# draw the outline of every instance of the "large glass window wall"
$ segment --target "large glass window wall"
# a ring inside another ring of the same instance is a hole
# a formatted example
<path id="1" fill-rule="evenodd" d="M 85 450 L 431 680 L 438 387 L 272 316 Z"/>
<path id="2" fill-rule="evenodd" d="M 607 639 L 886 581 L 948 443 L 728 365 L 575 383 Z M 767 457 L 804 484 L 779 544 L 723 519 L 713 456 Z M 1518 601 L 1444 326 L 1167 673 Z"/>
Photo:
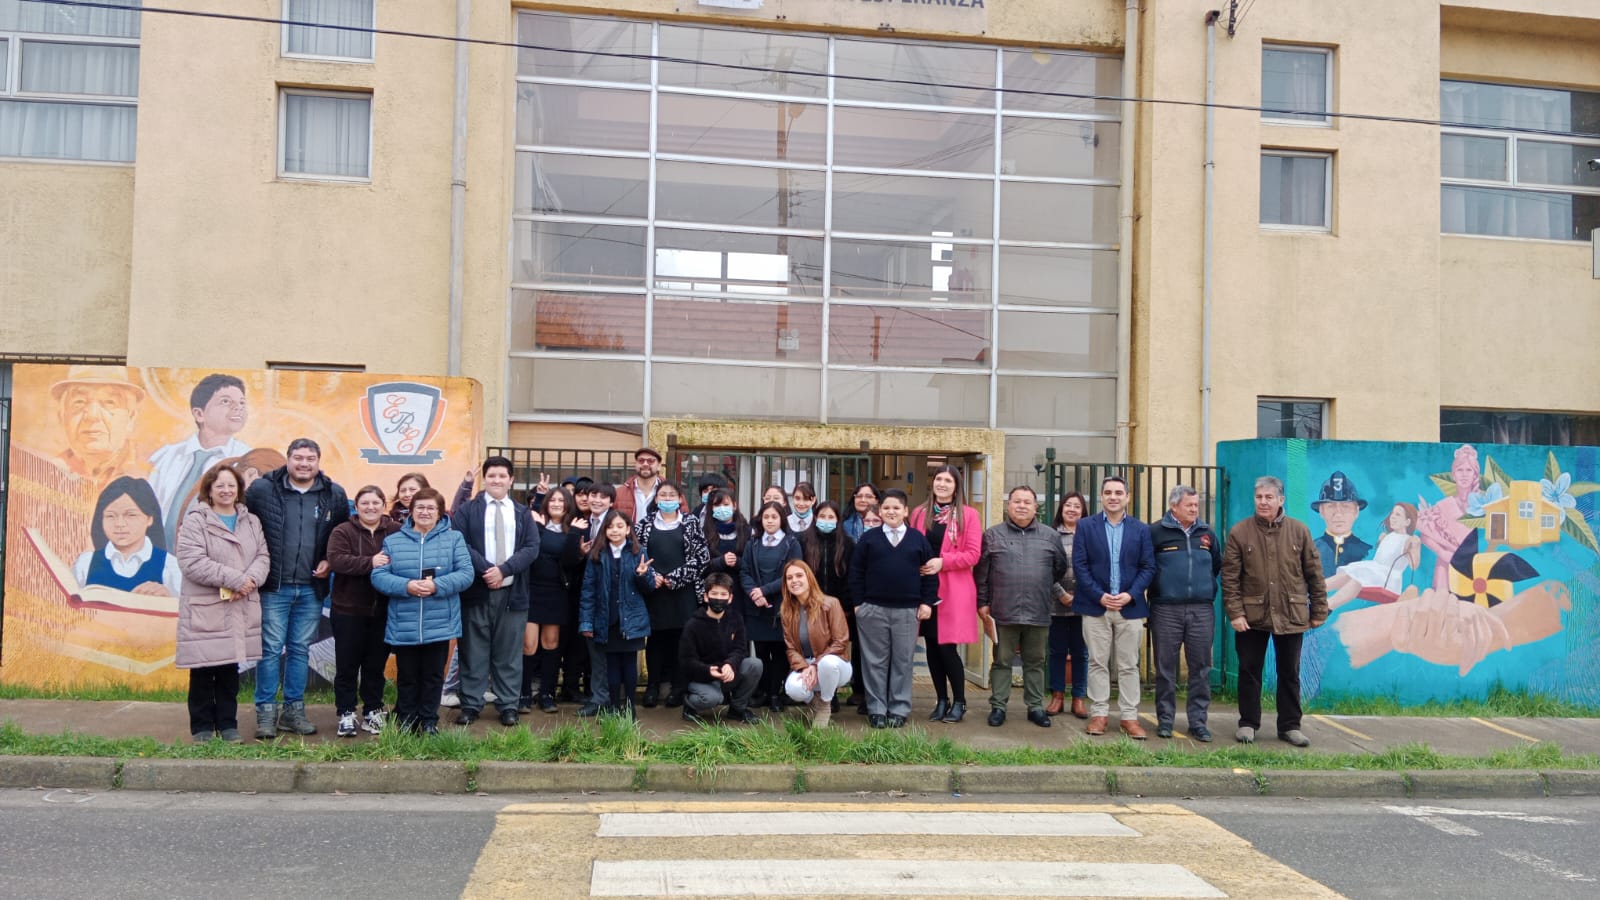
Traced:
<path id="1" fill-rule="evenodd" d="M 511 301 L 510 417 L 515 420 L 636 424 L 651 416 L 766 418 L 840 423 L 973 425 L 1005 429 L 1022 454 L 1047 445 L 1110 456 L 1115 415 L 1118 162 L 1121 136 L 1116 103 L 1122 61 L 1099 55 L 730 29 L 528 12 L 519 14 L 520 43 L 555 49 L 519 50 Z"/>

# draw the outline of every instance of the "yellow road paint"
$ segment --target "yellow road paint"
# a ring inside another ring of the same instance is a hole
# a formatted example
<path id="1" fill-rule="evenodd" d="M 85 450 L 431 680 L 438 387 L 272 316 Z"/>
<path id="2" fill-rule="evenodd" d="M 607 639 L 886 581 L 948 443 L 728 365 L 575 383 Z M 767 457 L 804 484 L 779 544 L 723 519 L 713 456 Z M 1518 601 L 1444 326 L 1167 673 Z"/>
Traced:
<path id="1" fill-rule="evenodd" d="M 1154 871 L 1153 865 L 1179 866 L 1230 898 L 1334 898 L 1340 895 L 1276 861 L 1208 819 L 1173 804 L 1152 803 L 1022 804 L 1017 803 L 837 801 L 650 800 L 519 803 L 501 810 L 463 893 L 464 899 L 588 897 L 596 872 L 637 871 L 672 860 L 738 860 L 745 870 L 764 861 L 812 861 L 819 870 L 849 870 L 854 863 L 868 867 L 888 862 L 930 865 L 976 859 L 989 863 L 1076 864 L 1119 872 Z M 714 814 L 720 813 L 812 812 L 993 814 L 1022 812 L 1034 815 L 1102 813 L 1136 833 L 1132 836 L 1000 836 L 976 834 L 811 834 L 671 837 L 599 836 L 602 814 Z"/>
<path id="2" fill-rule="evenodd" d="M 1368 741 L 1373 741 L 1373 738 L 1363 733 L 1325 716 L 1321 715 L 1312 715 L 1310 718 L 1322 724 L 1327 725 L 1358 739 Z"/>
<path id="3" fill-rule="evenodd" d="M 1520 739 L 1538 744 L 1539 739 L 1522 733 L 1487 720 L 1476 717 L 1469 717 L 1471 721 L 1489 728 Z"/>

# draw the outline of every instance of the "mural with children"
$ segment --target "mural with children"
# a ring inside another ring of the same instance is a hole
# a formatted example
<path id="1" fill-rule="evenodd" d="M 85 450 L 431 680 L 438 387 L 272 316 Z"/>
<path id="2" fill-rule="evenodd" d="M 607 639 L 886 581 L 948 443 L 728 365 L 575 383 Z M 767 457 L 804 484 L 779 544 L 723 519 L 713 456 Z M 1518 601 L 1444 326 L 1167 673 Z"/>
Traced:
<path id="1" fill-rule="evenodd" d="M 350 491 L 371 482 L 390 492 L 401 474 L 417 470 L 450 490 L 480 456 L 481 389 L 469 379 L 399 377 L 366 373 L 19 365 L 14 368 L 9 462 L 3 624 L 0 628 L 0 682 L 63 689 L 117 685 L 151 689 L 186 687 L 188 678 L 173 666 L 181 575 L 174 554 L 177 527 L 207 469 L 227 463 L 248 483 L 285 464 L 284 450 L 291 439 L 307 436 L 321 444 L 321 470 Z M 332 672 L 331 646 L 324 661 Z"/>
<path id="2" fill-rule="evenodd" d="M 1389 696 L 1405 703 L 1481 697 L 1497 686 L 1600 707 L 1600 625 L 1594 610 L 1600 595 L 1600 516 L 1600 448 L 1283 440 L 1256 440 L 1220 443 L 1217 462 L 1227 470 L 1229 521 L 1251 516 L 1253 478 L 1273 474 L 1285 483 L 1285 512 L 1308 523 L 1321 556 L 1332 614 L 1327 625 L 1308 635 L 1303 651 L 1303 696 Z"/>

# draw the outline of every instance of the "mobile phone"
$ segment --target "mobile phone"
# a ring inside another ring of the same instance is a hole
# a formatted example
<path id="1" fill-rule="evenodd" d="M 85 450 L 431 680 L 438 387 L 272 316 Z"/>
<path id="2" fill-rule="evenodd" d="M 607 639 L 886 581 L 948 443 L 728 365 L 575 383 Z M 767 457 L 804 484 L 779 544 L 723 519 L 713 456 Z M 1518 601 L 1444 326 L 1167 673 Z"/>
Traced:
<path id="1" fill-rule="evenodd" d="M 420 575 L 420 579 L 428 579 L 436 577 L 437 571 L 437 567 L 428 567 L 422 569 Z"/>

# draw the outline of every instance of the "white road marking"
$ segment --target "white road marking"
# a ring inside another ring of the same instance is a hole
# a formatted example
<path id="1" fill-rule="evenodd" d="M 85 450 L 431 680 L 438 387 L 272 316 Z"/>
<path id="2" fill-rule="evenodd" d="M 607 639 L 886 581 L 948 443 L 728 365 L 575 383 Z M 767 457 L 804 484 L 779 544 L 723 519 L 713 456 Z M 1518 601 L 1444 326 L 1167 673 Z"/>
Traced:
<path id="1" fill-rule="evenodd" d="M 830 860 L 677 860 L 595 861 L 590 884 L 591 896 L 863 895 L 926 896 L 1155 897 L 1219 898 L 1228 896 L 1179 864 L 1106 863 L 1070 863 L 895 860 L 850 860 L 846 866 Z"/>
<path id="2" fill-rule="evenodd" d="M 819 811 L 812 812 L 612 813 L 600 815 L 599 837 L 685 837 L 758 835 L 945 835 L 1079 837 L 1139 837 L 1141 833 L 1117 821 L 1111 814 L 1097 812 L 1038 814 L 1019 813 L 919 812 L 855 812 Z"/>
<path id="3" fill-rule="evenodd" d="M 1482 836 L 1480 832 L 1466 825 L 1447 818 L 1435 816 L 1414 816 L 1415 821 L 1426 824 L 1440 831 L 1454 836 L 1471 837 Z"/>
<path id="4" fill-rule="evenodd" d="M 1499 818 L 1533 824 L 1582 825 L 1581 821 L 1568 818 L 1539 815 L 1531 815 L 1517 812 L 1467 809 L 1431 806 L 1384 806 L 1386 810 L 1403 815 L 1415 817 L 1442 816 Z"/>
<path id="5" fill-rule="evenodd" d="M 1587 875 L 1562 868 L 1554 861 L 1523 851 L 1500 849 L 1496 848 L 1496 852 L 1507 858 L 1531 867 L 1540 872 L 1566 881 L 1592 883 L 1598 879 Z"/>

